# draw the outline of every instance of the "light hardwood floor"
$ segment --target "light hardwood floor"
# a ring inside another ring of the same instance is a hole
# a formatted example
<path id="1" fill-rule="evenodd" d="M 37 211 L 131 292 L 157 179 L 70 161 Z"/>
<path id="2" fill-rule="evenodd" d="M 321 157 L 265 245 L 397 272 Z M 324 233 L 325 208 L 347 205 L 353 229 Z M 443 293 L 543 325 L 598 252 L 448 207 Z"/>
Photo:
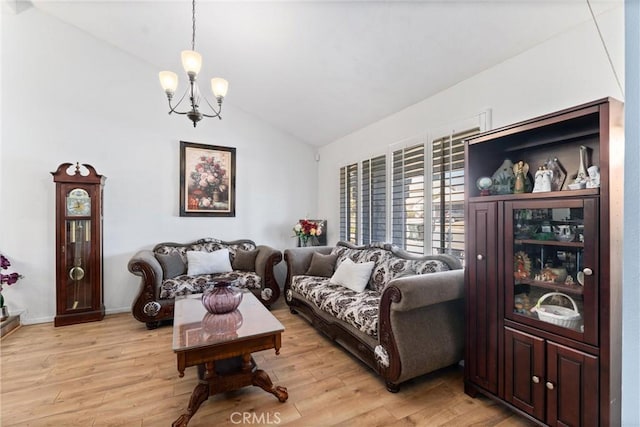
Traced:
<path id="1" fill-rule="evenodd" d="M 0 363 L 1 375 L 1 426 L 168 426 L 185 410 L 197 377 L 195 368 L 188 368 L 183 378 L 178 377 L 175 357 L 171 349 L 172 329 L 169 325 L 150 331 L 128 314 L 108 315 L 103 321 L 55 328 L 50 324 L 23 326 L 2 339 Z M 279 300 L 272 312 L 286 326 L 281 353 L 277 357 L 272 350 L 253 354 L 258 366 L 268 372 L 275 384 L 286 386 L 289 392 L 288 402 L 281 403 L 273 396 L 256 387 L 246 387 L 237 391 L 212 397 L 201 406 L 189 426 L 275 425 L 314 426 L 529 426 L 529 422 L 484 397 L 473 399 L 463 393 L 461 368 L 451 368 L 405 383 L 398 394 L 387 393 L 383 382 L 370 370 L 313 329 L 301 317 L 290 314 L 284 303 Z"/>

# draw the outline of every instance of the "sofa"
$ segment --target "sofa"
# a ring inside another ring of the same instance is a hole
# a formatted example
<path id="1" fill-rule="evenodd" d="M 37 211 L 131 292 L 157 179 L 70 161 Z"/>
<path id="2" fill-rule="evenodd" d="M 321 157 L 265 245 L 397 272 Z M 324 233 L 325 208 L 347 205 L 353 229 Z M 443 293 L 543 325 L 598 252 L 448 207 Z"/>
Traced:
<path id="1" fill-rule="evenodd" d="M 152 329 L 158 327 L 161 321 L 173 319 L 175 297 L 180 295 L 202 293 L 212 287 L 214 281 L 231 281 L 237 287 L 249 289 L 267 308 L 280 297 L 280 289 L 274 275 L 274 268 L 282 259 L 282 252 L 265 245 L 256 245 L 253 241 L 245 239 L 228 242 L 212 238 L 204 238 L 190 243 L 180 243 L 166 242 L 157 244 L 152 250 L 140 250 L 129 261 L 128 268 L 131 273 L 141 278 L 139 291 L 132 304 L 132 314 L 138 321 L 146 323 L 147 328 Z"/>
<path id="2" fill-rule="evenodd" d="M 458 363 L 463 359 L 464 337 L 464 285 L 462 264 L 458 259 L 448 255 L 416 256 L 389 244 L 377 243 L 364 246 L 355 246 L 346 242 L 338 242 L 336 246 L 294 248 L 283 251 L 288 271 L 284 289 L 286 302 L 292 313 L 301 315 L 315 327 L 370 367 L 382 377 L 389 391 L 398 392 L 401 383 L 421 375 Z M 359 274 L 341 274 L 347 267 L 351 273 L 354 265 Z M 359 282 L 355 287 L 348 281 Z"/>

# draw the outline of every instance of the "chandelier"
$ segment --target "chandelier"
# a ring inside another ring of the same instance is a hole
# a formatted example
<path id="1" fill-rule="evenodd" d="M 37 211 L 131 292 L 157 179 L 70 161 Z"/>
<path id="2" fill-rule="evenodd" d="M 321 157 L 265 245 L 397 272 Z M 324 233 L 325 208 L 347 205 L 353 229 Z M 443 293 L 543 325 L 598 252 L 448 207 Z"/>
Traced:
<path id="1" fill-rule="evenodd" d="M 166 94 L 170 106 L 169 114 L 174 113 L 187 116 L 193 123 L 194 128 L 203 117 L 216 118 L 221 119 L 222 102 L 228 90 L 228 81 L 222 78 L 215 78 L 211 79 L 211 88 L 217 102 L 217 107 L 212 106 L 206 97 L 201 96 L 197 83 L 197 77 L 202 65 L 202 58 L 200 54 L 195 51 L 195 0 L 192 0 L 192 37 L 191 50 L 186 50 L 181 52 L 181 58 L 183 67 L 187 74 L 189 79 L 189 86 L 178 102 L 172 106 L 172 100 L 178 85 L 178 77 L 176 73 L 169 71 L 161 71 L 159 74 L 160 83 Z M 189 96 L 191 110 L 185 111 L 178 111 L 177 109 L 188 94 Z M 203 98 L 213 112 L 209 114 L 204 113 L 199 110 L 199 104 Z"/>

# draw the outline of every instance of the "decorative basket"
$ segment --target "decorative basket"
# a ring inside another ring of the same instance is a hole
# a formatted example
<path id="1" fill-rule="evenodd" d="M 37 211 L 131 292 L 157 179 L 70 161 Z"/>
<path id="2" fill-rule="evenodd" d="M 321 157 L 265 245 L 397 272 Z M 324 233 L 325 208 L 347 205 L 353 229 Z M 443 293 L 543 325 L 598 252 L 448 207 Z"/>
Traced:
<path id="1" fill-rule="evenodd" d="M 563 293 L 555 292 L 551 292 L 540 297 L 535 307 L 537 313 L 540 320 L 566 328 L 577 329 L 581 320 L 581 316 L 574 300 L 569 296 Z M 571 302 L 573 309 L 555 305 L 546 304 L 542 304 L 543 301 L 552 296 L 557 296 L 555 295 L 565 297 Z"/>

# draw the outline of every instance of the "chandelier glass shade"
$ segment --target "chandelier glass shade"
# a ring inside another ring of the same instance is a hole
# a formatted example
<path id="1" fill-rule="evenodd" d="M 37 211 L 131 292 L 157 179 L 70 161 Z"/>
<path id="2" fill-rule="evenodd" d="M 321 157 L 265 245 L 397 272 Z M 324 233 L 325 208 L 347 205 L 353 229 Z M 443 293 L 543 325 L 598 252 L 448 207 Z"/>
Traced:
<path id="1" fill-rule="evenodd" d="M 182 51 L 181 54 L 182 65 L 189 79 L 189 86 L 177 103 L 171 104 L 178 85 L 178 75 L 171 71 L 161 71 L 159 74 L 159 80 L 168 100 L 170 109 L 169 114 L 175 113 L 181 115 L 186 115 L 192 122 L 195 128 L 197 124 L 203 117 L 216 118 L 221 119 L 222 102 L 228 91 L 228 84 L 227 80 L 218 77 L 211 79 L 211 89 L 216 101 L 216 106 L 212 105 L 207 98 L 201 95 L 197 82 L 197 78 L 202 66 L 202 57 L 199 53 L 195 51 L 195 0 L 192 0 L 192 49 Z M 177 109 L 188 94 L 190 110 L 178 111 Z M 203 99 L 209 107 L 211 112 L 206 113 L 200 111 L 200 103 Z"/>

